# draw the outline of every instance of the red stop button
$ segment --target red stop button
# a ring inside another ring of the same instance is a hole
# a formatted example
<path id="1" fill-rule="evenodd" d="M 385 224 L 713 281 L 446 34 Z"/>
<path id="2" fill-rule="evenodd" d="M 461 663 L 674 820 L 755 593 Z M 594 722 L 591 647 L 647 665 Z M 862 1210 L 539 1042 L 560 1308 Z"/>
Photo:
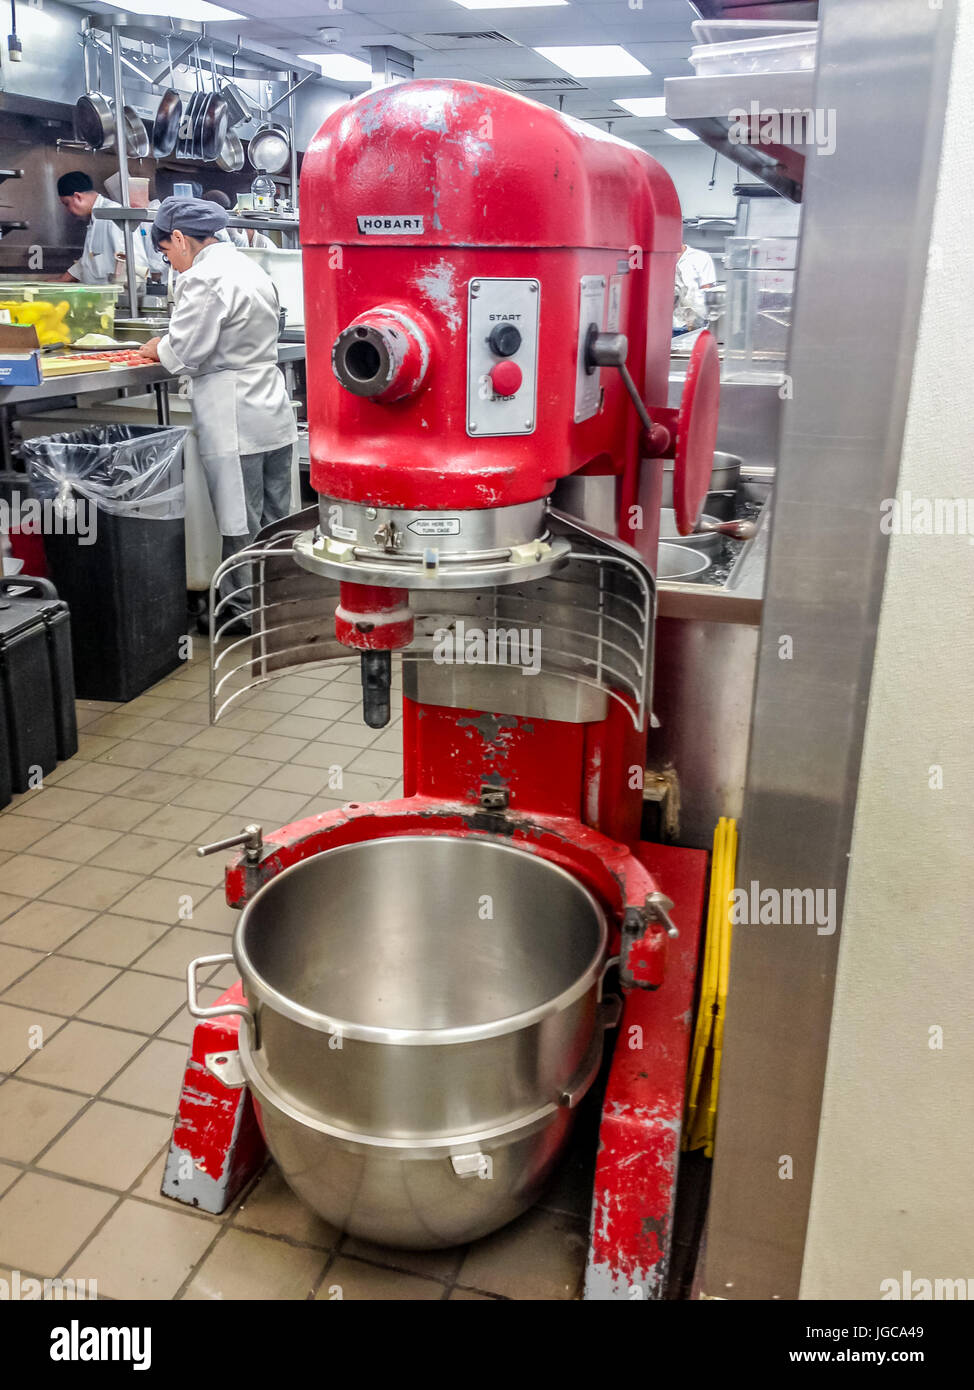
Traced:
<path id="1" fill-rule="evenodd" d="M 514 395 L 521 386 L 523 379 L 521 368 L 513 361 L 508 359 L 496 363 L 491 369 L 489 373 L 494 393 L 499 396 L 506 397 Z"/>

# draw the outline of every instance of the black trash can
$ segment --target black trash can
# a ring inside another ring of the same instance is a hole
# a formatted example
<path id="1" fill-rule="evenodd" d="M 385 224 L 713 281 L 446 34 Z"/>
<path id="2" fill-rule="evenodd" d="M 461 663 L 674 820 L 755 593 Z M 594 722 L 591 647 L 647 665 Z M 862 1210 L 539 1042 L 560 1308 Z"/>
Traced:
<path id="1" fill-rule="evenodd" d="M 33 493 L 44 505 L 44 544 L 50 575 L 71 613 L 76 693 L 79 698 L 124 702 L 133 699 L 182 664 L 187 623 L 184 518 L 185 498 L 182 475 L 183 429 L 108 423 L 26 441 L 22 446 Z"/>

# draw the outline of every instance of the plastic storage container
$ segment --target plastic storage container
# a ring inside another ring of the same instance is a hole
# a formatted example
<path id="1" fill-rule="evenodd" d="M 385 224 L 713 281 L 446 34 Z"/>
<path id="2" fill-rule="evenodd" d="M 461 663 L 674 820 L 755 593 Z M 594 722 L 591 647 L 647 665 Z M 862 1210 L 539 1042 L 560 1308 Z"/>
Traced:
<path id="1" fill-rule="evenodd" d="M 813 70 L 816 64 L 817 32 L 813 30 L 805 32 L 793 32 L 727 42 L 699 45 L 691 49 L 689 60 L 698 76 L 708 76 Z"/>
<path id="2" fill-rule="evenodd" d="M 61 343 L 69 344 L 88 333 L 101 333 L 111 336 L 113 332 L 116 304 L 123 287 L 118 285 L 71 285 L 66 283 L 16 282 L 0 282 L 0 310 L 8 310 L 12 322 L 36 326 L 41 347 Z"/>
<path id="3" fill-rule="evenodd" d="M 185 430 L 110 424 L 26 441 L 22 446 L 34 494 L 54 501 L 66 519 L 82 500 L 89 504 L 84 526 L 64 524 L 61 534 L 45 534 L 46 562 L 57 589 L 70 608 L 74 638 L 74 676 L 79 697 L 120 702 L 131 700 L 178 667 L 184 658 L 181 640 L 187 629 L 185 573 L 184 496 L 181 455 Z"/>
<path id="4" fill-rule="evenodd" d="M 788 345 L 791 323 L 798 239 L 793 237 L 759 238 L 733 237 L 728 239 L 726 253 L 727 289 L 723 380 L 775 381 L 787 369 Z"/>
<path id="5" fill-rule="evenodd" d="M 78 747 L 71 651 L 71 629 L 68 609 L 51 584 L 42 579 L 20 576 L 0 578 L 0 807 L 9 803 L 13 792 L 23 792 L 37 785 L 36 772 L 46 775 L 62 760 L 73 756 Z"/>

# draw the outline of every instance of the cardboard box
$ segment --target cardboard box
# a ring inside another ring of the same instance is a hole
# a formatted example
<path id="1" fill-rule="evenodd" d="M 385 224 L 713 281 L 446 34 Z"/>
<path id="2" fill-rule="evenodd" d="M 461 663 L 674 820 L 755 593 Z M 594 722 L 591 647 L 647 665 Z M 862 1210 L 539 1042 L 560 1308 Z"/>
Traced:
<path id="1" fill-rule="evenodd" d="M 0 323 L 0 388 L 7 386 L 38 385 L 42 380 L 39 344 L 36 329 L 31 325 L 19 325 Z"/>

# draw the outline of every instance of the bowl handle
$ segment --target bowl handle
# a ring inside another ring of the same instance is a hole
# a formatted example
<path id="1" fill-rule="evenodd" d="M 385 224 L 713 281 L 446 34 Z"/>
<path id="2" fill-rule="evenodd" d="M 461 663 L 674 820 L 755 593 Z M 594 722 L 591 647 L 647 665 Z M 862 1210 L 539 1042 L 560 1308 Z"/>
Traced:
<path id="1" fill-rule="evenodd" d="M 609 995 L 601 999 L 598 1005 L 595 1029 L 587 1052 L 574 1077 L 560 1089 L 557 1099 L 558 1105 L 573 1110 L 583 1098 L 595 1080 L 601 1068 L 606 1030 L 618 1025 L 622 1010 L 622 1003 L 618 996 Z"/>
<path id="2" fill-rule="evenodd" d="M 230 963 L 234 958 L 231 953 L 198 957 L 190 962 L 187 969 L 187 1006 L 190 1013 L 196 1018 L 205 1019 L 231 1015 L 238 1015 L 245 1019 L 253 1032 L 255 1022 L 254 1017 L 247 1006 L 238 1004 L 217 1005 L 209 1007 L 202 1006 L 198 999 L 197 970 L 204 965 Z"/>

